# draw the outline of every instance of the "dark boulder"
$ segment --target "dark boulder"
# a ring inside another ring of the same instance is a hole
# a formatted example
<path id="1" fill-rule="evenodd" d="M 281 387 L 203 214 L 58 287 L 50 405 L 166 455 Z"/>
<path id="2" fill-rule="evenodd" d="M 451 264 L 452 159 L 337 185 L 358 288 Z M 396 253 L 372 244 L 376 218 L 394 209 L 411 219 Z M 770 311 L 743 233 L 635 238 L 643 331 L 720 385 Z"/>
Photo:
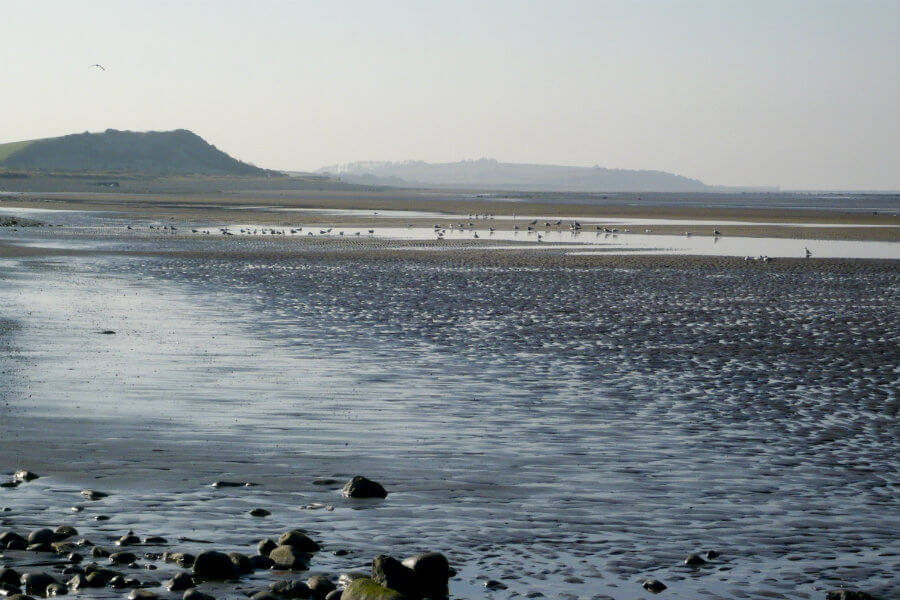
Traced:
<path id="1" fill-rule="evenodd" d="M 254 570 L 251 566 L 248 556 L 242 553 L 232 552 L 227 555 L 235 567 L 239 575 L 248 574 Z"/>
<path id="2" fill-rule="evenodd" d="M 21 575 L 20 582 L 26 594 L 44 595 L 48 586 L 54 583 L 59 583 L 55 578 L 48 574 L 43 572 L 27 572 Z"/>
<path id="3" fill-rule="evenodd" d="M 0 583 L 8 584 L 14 586 L 19 586 L 21 579 L 20 574 L 11 568 L 0 568 Z"/>
<path id="4" fill-rule="evenodd" d="M 694 567 L 698 567 L 707 564 L 707 561 L 698 555 L 696 554 L 691 554 L 685 558 L 684 563 L 685 566 Z"/>
<path id="5" fill-rule="evenodd" d="M 184 592 L 181 600 L 216 600 L 211 596 L 201 592 L 195 589 L 191 589 Z"/>
<path id="6" fill-rule="evenodd" d="M 27 541 L 29 545 L 38 544 L 44 544 L 49 545 L 56 541 L 55 533 L 51 530 L 46 528 L 42 528 L 31 532 L 28 536 Z"/>
<path id="7" fill-rule="evenodd" d="M 265 538 L 267 539 L 260 540 L 257 545 L 257 550 L 259 554 L 264 556 L 268 556 L 271 551 L 275 549 L 278 545 L 276 542 L 269 538 Z"/>
<path id="8" fill-rule="evenodd" d="M 291 546 L 302 552 L 317 552 L 320 548 L 319 544 L 310 538 L 301 530 L 292 530 L 281 534 L 278 539 L 277 544 L 281 546 Z"/>
<path id="9" fill-rule="evenodd" d="M 328 578 L 320 575 L 316 575 L 307 579 L 306 583 L 311 593 L 312 598 L 319 600 L 323 600 L 327 594 L 336 589 L 336 585 Z"/>
<path id="10" fill-rule="evenodd" d="M 386 498 L 388 494 L 382 485 L 363 476 L 355 476 L 345 484 L 342 490 L 342 494 L 349 498 Z"/>
<path id="11" fill-rule="evenodd" d="M 192 568 L 194 575 L 204 579 L 216 579 L 220 580 L 233 579 L 239 577 L 240 573 L 234 562 L 227 554 L 216 551 L 205 551 L 199 553 L 194 560 Z"/>
<path id="12" fill-rule="evenodd" d="M 269 558 L 273 561 L 275 570 L 276 569 L 304 570 L 308 568 L 308 564 L 312 558 L 311 553 L 303 552 L 293 546 L 285 545 L 279 545 L 269 554 Z"/>
<path id="13" fill-rule="evenodd" d="M 843 589 L 833 590 L 827 592 L 826 596 L 826 600 L 874 600 L 874 597 L 865 592 Z"/>
<path id="14" fill-rule="evenodd" d="M 420 583 L 413 570 L 405 566 L 395 558 L 385 555 L 378 555 L 373 559 L 371 571 L 371 579 L 385 587 L 396 591 L 409 598 L 418 598 L 423 596 Z"/>
<path id="15" fill-rule="evenodd" d="M 0 549 L 8 549 L 13 550 L 24 549 L 27 545 L 26 541 L 23 537 L 16 533 L 11 531 L 7 531 L 0 534 Z M 17 547 L 10 547 L 11 543 Z"/>
<path id="16" fill-rule="evenodd" d="M 166 588 L 171 591 L 180 591 L 195 587 L 195 584 L 192 578 L 186 573 L 177 573 L 172 579 L 166 581 L 165 584 Z"/>
<path id="17" fill-rule="evenodd" d="M 307 584 L 301 581 L 291 580 L 280 580 L 270 584 L 269 589 L 271 593 L 280 598 L 289 599 L 305 599 L 310 597 L 311 593 L 310 589 Z"/>
<path id="18" fill-rule="evenodd" d="M 652 593 L 657 594 L 667 589 L 667 586 L 661 582 L 657 580 L 647 580 L 642 583 L 642 587 L 646 590 Z"/>
<path id="19" fill-rule="evenodd" d="M 345 587 L 340 597 L 343 600 L 407 600 L 404 596 L 397 591 L 387 588 L 375 581 L 369 578 L 359 578 L 352 581 Z"/>
<path id="20" fill-rule="evenodd" d="M 56 528 L 54 532 L 56 541 L 59 541 L 67 539 L 78 535 L 78 531 L 74 527 L 63 525 Z"/>
<path id="21" fill-rule="evenodd" d="M 249 557 L 248 561 L 249 567 L 253 570 L 264 570 L 272 568 L 274 566 L 274 562 L 270 557 L 261 555 L 256 555 Z"/>

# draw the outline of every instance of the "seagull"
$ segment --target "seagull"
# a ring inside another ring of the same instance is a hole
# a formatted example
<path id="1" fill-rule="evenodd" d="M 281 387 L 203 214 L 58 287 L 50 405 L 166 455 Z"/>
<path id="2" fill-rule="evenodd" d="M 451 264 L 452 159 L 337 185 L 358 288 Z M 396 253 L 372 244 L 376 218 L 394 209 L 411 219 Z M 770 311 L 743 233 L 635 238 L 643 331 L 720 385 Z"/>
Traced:
<path id="1" fill-rule="evenodd" d="M 713 235 L 716 236 L 716 237 L 721 235 L 718 229 L 714 229 Z"/>
<path id="2" fill-rule="evenodd" d="M 811 251 L 808 248 L 804 247 L 805 252 L 805 256 L 806 258 L 810 258 L 812 255 Z"/>
<path id="3" fill-rule="evenodd" d="M 96 63 L 91 65 L 90 64 L 89 68 L 97 67 L 102 70 L 105 71 L 107 70 L 101 65 L 102 64 Z"/>

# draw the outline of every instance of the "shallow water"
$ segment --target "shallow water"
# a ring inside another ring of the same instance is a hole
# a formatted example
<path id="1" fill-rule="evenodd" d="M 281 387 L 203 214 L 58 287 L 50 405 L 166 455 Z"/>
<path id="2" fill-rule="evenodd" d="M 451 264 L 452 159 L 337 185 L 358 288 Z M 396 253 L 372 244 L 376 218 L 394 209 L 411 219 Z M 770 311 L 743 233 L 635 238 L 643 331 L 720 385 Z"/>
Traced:
<path id="1" fill-rule="evenodd" d="M 217 549 L 251 551 L 250 542 L 292 526 L 308 527 L 326 546 L 312 568 L 331 574 L 363 566 L 380 551 L 401 556 L 429 548 L 446 552 L 461 571 L 450 587 L 456 597 L 507 597 L 537 593 L 560 598 L 647 598 L 639 582 L 653 576 L 670 586 L 661 597 L 726 598 L 817 598 L 841 584 L 889 595 L 900 588 L 900 501 L 898 497 L 900 282 L 895 275 L 802 273 L 461 268 L 393 263 L 321 263 L 304 260 L 145 259 L 100 256 L 0 262 L 0 303 L 13 326 L 2 336 L 2 463 L 36 470 L 46 477 L 0 494 L 5 529 L 69 522 L 99 544 L 134 527 L 139 533 L 210 540 Z M 344 480 L 359 472 L 378 479 L 392 492 L 386 501 L 356 504 L 341 499 L 335 486 L 313 485 L 320 476 Z M 700 570 L 680 566 L 685 555 L 713 549 L 723 555 Z M 214 491 L 206 485 L 217 479 L 251 480 L 260 487 Z M 107 500 L 85 504 L 76 494 L 83 486 L 114 492 Z M 501 579 L 510 589 L 491 593 L 480 588 L 483 578 Z M 244 588 L 258 589 L 273 576 L 258 573 Z M 256 505 L 274 512 L 267 520 L 245 514 Z M 310 503 L 332 504 L 335 511 L 299 509 Z M 205 545 L 183 541 L 177 548 L 195 551 Z M 330 555 L 335 547 L 352 550 L 349 558 Z M 105 523 L 90 520 L 101 511 L 114 517 Z M 70 505 L 88 504 L 83 513 L 71 514 Z"/>

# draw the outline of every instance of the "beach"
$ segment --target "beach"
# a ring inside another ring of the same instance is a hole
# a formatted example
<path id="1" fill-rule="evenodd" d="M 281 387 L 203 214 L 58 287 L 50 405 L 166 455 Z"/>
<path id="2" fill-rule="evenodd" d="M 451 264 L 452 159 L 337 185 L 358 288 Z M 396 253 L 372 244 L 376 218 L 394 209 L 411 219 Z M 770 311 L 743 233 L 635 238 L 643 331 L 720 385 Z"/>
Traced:
<path id="1" fill-rule="evenodd" d="M 647 580 L 666 584 L 661 597 L 824 598 L 826 591 L 848 586 L 888 598 L 898 588 L 897 413 L 897 349 L 900 345 L 899 259 L 708 256 L 638 253 L 572 254 L 577 237 L 543 250 L 536 241 L 473 239 L 472 232 L 514 227 L 516 215 L 595 219 L 624 230 L 618 219 L 669 219 L 776 224 L 716 225 L 724 239 L 733 236 L 897 243 L 898 217 L 889 214 L 529 204 L 371 198 L 157 197 L 98 195 L 3 198 L 0 208 L 50 211 L 25 215 L 45 226 L 0 230 L 0 359 L 3 432 L 0 459 L 10 470 L 29 469 L 42 477 L 0 492 L 0 531 L 69 525 L 98 545 L 111 547 L 127 531 L 168 540 L 139 552 L 220 550 L 255 555 L 258 540 L 301 527 L 322 546 L 303 572 L 257 570 L 231 582 L 199 585 L 215 597 L 245 597 L 279 580 L 368 570 L 373 556 L 442 552 L 456 571 L 449 586 L 450 597 L 648 598 Z M 177 565 L 141 556 L 134 575 L 163 597 L 177 597 L 159 586 L 179 571 Z M 457 240 L 379 237 L 377 229 L 447 227 L 472 221 Z M 349 500 L 339 490 L 355 474 L 377 480 L 389 491 L 384 500 Z M 27 552 L 4 552 L 8 565 L 22 569 L 35 561 Z M 685 225 L 658 224 L 649 235 L 683 234 Z M 240 233 L 241 226 L 287 229 L 284 234 Z M 78 492 L 88 487 L 110 496 L 89 502 Z M 91 597 L 122 598 L 122 591 L 91 589 Z M 254 486 L 210 487 L 216 481 L 250 482 Z M 339 228 L 362 229 L 362 235 L 337 235 Z M 705 223 L 692 235 L 713 238 Z M 378 216 L 367 212 L 429 213 Z M 704 562 L 684 565 L 692 554 Z"/>

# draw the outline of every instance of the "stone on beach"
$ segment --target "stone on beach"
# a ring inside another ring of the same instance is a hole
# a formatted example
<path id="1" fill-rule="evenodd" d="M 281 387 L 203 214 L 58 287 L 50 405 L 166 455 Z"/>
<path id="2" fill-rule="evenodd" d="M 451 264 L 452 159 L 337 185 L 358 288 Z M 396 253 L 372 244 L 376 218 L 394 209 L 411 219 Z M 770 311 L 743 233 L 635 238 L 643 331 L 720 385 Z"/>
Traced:
<path id="1" fill-rule="evenodd" d="M 310 597 L 311 591 L 308 585 L 302 581 L 292 580 L 280 580 L 270 584 L 269 589 L 271 593 L 280 598 L 290 599 L 301 598 L 305 599 Z"/>
<path id="2" fill-rule="evenodd" d="M 312 597 L 317 600 L 323 600 L 327 594 L 336 589 L 336 585 L 328 578 L 321 575 L 315 575 L 307 579 L 306 584 L 311 593 Z"/>
<path id="3" fill-rule="evenodd" d="M 418 578 L 412 569 L 405 566 L 395 558 L 385 555 L 378 555 L 373 559 L 371 571 L 371 579 L 387 588 L 397 591 L 409 598 L 420 598 L 424 596 L 423 590 Z"/>
<path id="4" fill-rule="evenodd" d="M 255 508 L 249 511 L 250 516 L 259 517 L 265 517 L 271 515 L 270 511 L 262 508 Z"/>
<path id="5" fill-rule="evenodd" d="M 21 585 L 26 594 L 44 595 L 48 586 L 54 583 L 60 583 L 52 576 L 43 572 L 27 572 L 22 574 L 20 579 Z"/>
<path id="6" fill-rule="evenodd" d="M 380 484 L 365 477 L 359 475 L 354 477 L 345 484 L 342 490 L 342 494 L 346 497 L 351 498 L 386 498 L 388 494 L 384 487 Z"/>
<path id="7" fill-rule="evenodd" d="M 352 581 L 345 587 L 340 597 L 343 600 L 407 600 L 401 593 L 395 590 L 387 588 L 370 578 L 359 578 Z"/>
<path id="8" fill-rule="evenodd" d="M 260 555 L 267 556 L 279 545 L 275 541 L 269 538 L 265 538 L 267 539 L 260 540 L 257 545 L 257 550 Z"/>
<path id="9" fill-rule="evenodd" d="M 28 536 L 27 541 L 29 545 L 34 544 L 46 544 L 48 545 L 56 541 L 56 535 L 51 529 L 43 528 L 31 532 Z"/>
<path id="10" fill-rule="evenodd" d="M 269 558 L 273 561 L 275 569 L 298 570 L 306 570 L 312 557 L 312 553 L 304 552 L 293 546 L 287 545 L 279 545 L 269 554 Z"/>
<path id="11" fill-rule="evenodd" d="M 182 597 L 182 600 L 215 600 L 212 596 L 199 591 L 195 589 L 192 589 L 185 591 Z"/>
<path id="12" fill-rule="evenodd" d="M 3 567 L 5 568 L 0 568 L 0 584 L 6 584 L 18 587 L 21 581 L 21 575 L 13 569 Z"/>
<path id="13" fill-rule="evenodd" d="M 685 566 L 694 567 L 698 567 L 707 564 L 707 561 L 698 555 L 696 554 L 691 554 L 685 558 L 684 563 Z"/>
<path id="14" fill-rule="evenodd" d="M 26 540 L 20 535 L 12 531 L 6 531 L 0 535 L 0 549 L 19 550 L 24 549 L 27 545 Z"/>
<path id="15" fill-rule="evenodd" d="M 201 552 L 194 558 L 192 569 L 195 576 L 206 579 L 216 579 L 223 580 L 236 578 L 240 576 L 240 572 L 230 556 L 222 552 L 209 550 Z"/>
<path id="16" fill-rule="evenodd" d="M 14 481 L 23 482 L 29 482 L 39 478 L 37 474 L 27 470 L 19 470 L 14 473 L 13 478 Z"/>
<path id="17" fill-rule="evenodd" d="M 130 552 L 122 551 L 124 552 L 117 552 L 110 555 L 109 559 L 112 564 L 126 565 L 134 563 L 137 559 L 137 557 L 134 553 Z"/>
<path id="18" fill-rule="evenodd" d="M 646 590 L 652 593 L 657 594 L 667 589 L 667 586 L 661 582 L 657 580 L 647 580 L 642 583 L 642 587 Z"/>
<path id="19" fill-rule="evenodd" d="M 73 537 L 78 535 L 78 531 L 74 527 L 62 525 L 63 526 L 58 526 L 54 532 L 56 540 L 63 540 L 68 538 Z"/>
<path id="20" fill-rule="evenodd" d="M 195 587 L 195 584 L 192 578 L 186 573 L 181 572 L 177 574 L 165 583 L 166 588 L 171 591 L 180 591 Z"/>
<path id="21" fill-rule="evenodd" d="M 89 489 L 85 489 L 80 492 L 82 496 L 89 500 L 96 501 L 108 497 L 107 493 Z"/>
<path id="22" fill-rule="evenodd" d="M 277 543 L 280 546 L 291 546 L 302 552 L 317 552 L 320 548 L 319 544 L 310 538 L 302 530 L 297 529 L 285 532 L 279 536 Z"/>
<path id="23" fill-rule="evenodd" d="M 826 600 L 875 600 L 873 596 L 865 592 L 845 589 L 840 589 L 836 590 L 829 590 L 826 595 Z"/>
<path id="24" fill-rule="evenodd" d="M 129 600 L 157 600 L 159 596 L 154 592 L 147 590 L 137 589 L 133 589 L 129 594 L 127 598 Z"/>

